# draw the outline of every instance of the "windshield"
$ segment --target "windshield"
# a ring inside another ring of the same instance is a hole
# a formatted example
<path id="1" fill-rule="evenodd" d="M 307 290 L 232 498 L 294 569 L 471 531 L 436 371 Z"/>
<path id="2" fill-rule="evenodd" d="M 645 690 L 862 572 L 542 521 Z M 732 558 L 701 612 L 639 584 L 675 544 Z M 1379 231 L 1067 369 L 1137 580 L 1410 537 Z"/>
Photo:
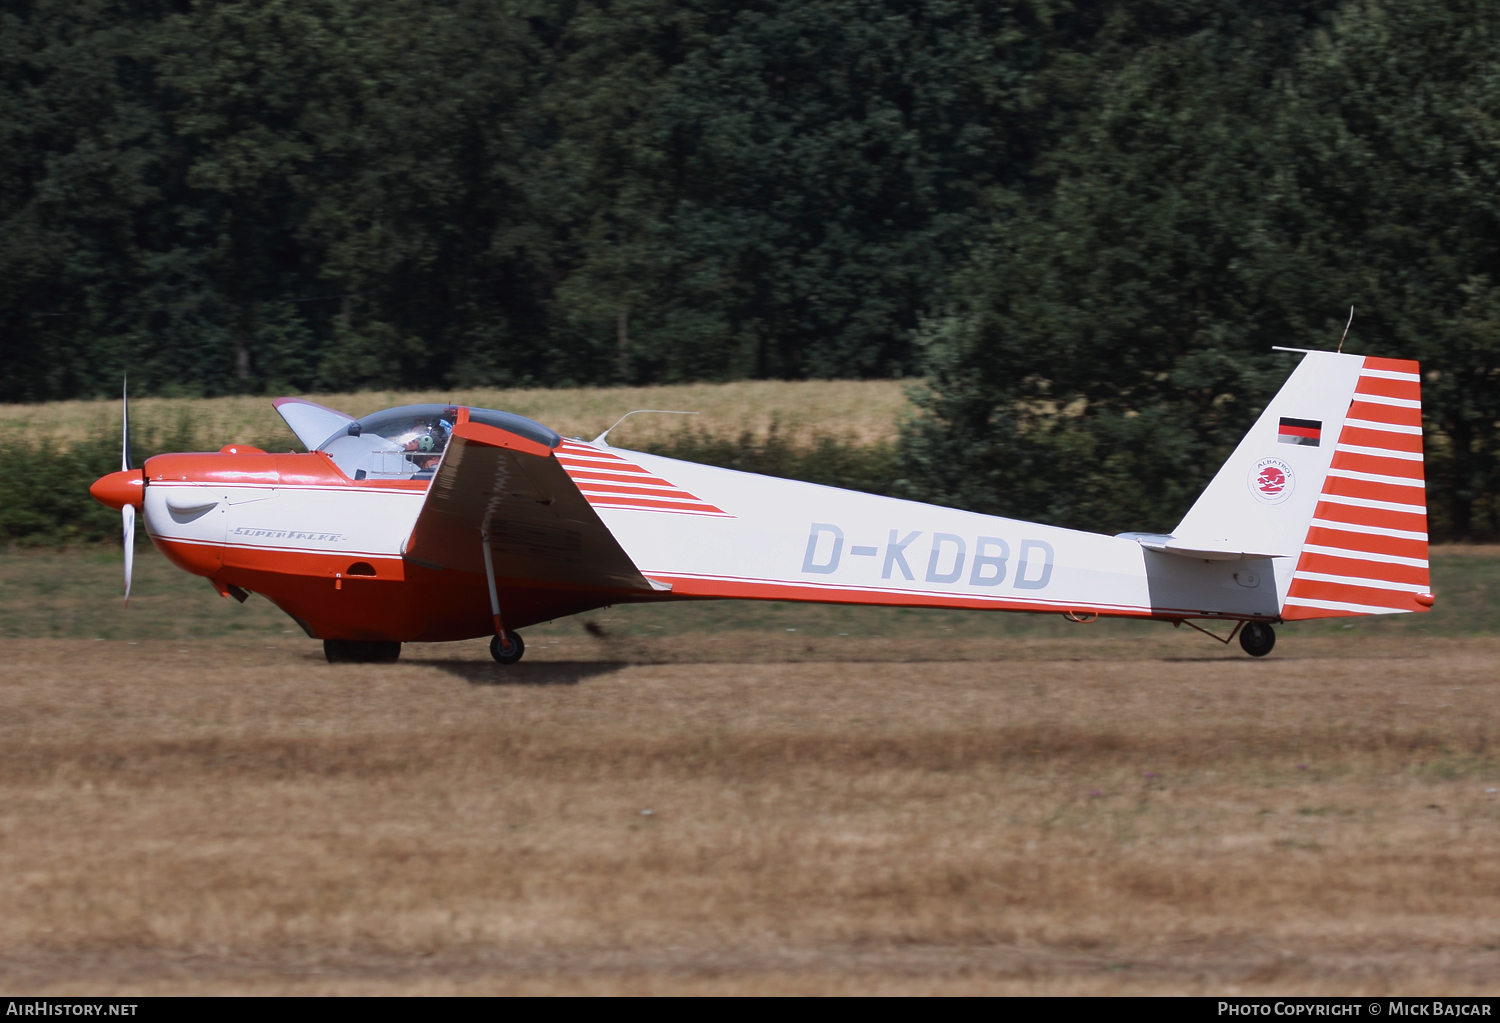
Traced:
<path id="1" fill-rule="evenodd" d="M 429 478 L 437 467 L 457 419 L 458 407 L 428 403 L 394 408 L 366 416 L 336 433 L 320 446 L 343 472 L 353 479 Z"/>
<path id="2" fill-rule="evenodd" d="M 327 439 L 318 449 L 328 454 L 342 472 L 352 479 L 430 479 L 439 464 L 459 415 L 459 407 L 439 404 L 424 404 L 398 407 L 377 412 L 349 424 Z M 474 422 L 501 428 L 553 448 L 562 440 L 553 430 L 524 417 L 500 410 L 468 409 L 468 416 Z"/>

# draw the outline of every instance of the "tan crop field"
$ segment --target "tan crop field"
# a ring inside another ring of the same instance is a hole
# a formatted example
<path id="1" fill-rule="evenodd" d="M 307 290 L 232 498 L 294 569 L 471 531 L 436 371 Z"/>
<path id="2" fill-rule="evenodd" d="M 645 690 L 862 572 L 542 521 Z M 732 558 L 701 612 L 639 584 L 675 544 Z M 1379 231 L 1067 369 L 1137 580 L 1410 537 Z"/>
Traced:
<path id="1" fill-rule="evenodd" d="M 464 389 L 424 392 L 370 392 L 306 396 L 357 417 L 395 405 L 435 402 L 449 402 L 511 411 L 538 420 L 566 436 L 594 437 L 627 412 L 640 408 L 697 412 L 697 416 L 635 416 L 610 438 L 622 446 L 650 444 L 686 428 L 727 439 L 747 432 L 762 440 L 775 424 L 780 437 L 799 443 L 824 435 L 863 444 L 893 440 L 898 417 L 910 407 L 904 392 L 917 381 L 756 381 L 629 388 L 519 389 Z M 198 447 L 214 449 L 228 443 L 282 440 L 289 445 L 297 443 L 272 406 L 273 396 L 256 397 L 132 399 L 132 430 L 143 436 L 153 431 L 170 431 L 184 422 Z M 117 398 L 103 401 L 71 401 L 26 405 L 0 405 L 0 428 L 9 436 L 49 437 L 66 442 L 92 436 L 118 437 L 121 404 Z"/>
<path id="2" fill-rule="evenodd" d="M 1260 661 L 1164 624 L 1032 625 L 1030 618 L 748 604 L 616 609 L 527 631 L 528 660 L 503 670 L 479 643 L 407 647 L 398 665 L 331 665 L 259 598 L 238 606 L 144 555 L 130 612 L 117 609 L 117 558 L 77 554 L 0 555 L 0 611 L 29 638 L 0 638 L 0 990 L 7 994 L 294 993 L 1496 993 L 1500 978 L 1500 638 L 1492 635 L 1496 550 L 1440 550 L 1436 592 L 1455 594 L 1457 617 L 1283 627 L 1276 652 Z"/>

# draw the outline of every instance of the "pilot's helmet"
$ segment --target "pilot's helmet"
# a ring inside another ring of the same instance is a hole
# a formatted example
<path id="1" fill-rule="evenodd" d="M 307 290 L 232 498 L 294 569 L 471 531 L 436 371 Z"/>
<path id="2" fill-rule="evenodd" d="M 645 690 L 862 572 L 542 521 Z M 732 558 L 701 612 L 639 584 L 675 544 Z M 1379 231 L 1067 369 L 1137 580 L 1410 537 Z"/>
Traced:
<path id="1" fill-rule="evenodd" d="M 442 418 L 431 418 L 423 417 L 414 421 L 409 437 L 415 451 L 423 453 L 440 454 L 445 448 L 451 428 Z"/>

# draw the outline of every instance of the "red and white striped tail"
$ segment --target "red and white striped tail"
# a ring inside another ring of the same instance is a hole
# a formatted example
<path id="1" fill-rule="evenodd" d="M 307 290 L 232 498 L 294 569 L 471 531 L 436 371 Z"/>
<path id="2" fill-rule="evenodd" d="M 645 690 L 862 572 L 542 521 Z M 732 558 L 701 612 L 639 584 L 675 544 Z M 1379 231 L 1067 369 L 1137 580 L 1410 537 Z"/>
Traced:
<path id="1" fill-rule="evenodd" d="M 1428 611 L 1431 606 L 1422 434 L 1419 364 L 1414 361 L 1366 357 L 1281 614 L 1287 620 Z"/>

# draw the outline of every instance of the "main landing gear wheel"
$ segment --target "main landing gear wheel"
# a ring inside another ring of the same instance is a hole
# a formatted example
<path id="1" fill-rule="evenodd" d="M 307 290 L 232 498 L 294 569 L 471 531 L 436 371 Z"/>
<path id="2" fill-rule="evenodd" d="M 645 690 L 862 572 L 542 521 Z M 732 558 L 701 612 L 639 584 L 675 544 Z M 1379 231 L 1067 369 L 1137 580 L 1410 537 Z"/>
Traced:
<path id="1" fill-rule="evenodd" d="M 1262 657 L 1269 653 L 1274 647 L 1276 638 L 1273 628 L 1268 624 L 1260 622 L 1246 622 L 1239 633 L 1240 644 L 1244 651 L 1254 657 Z"/>
<path id="2" fill-rule="evenodd" d="M 324 640 L 325 657 L 329 663 L 393 663 L 398 660 L 401 648 L 401 642 L 376 641 Z"/>
<path id="3" fill-rule="evenodd" d="M 497 634 L 491 639 L 490 651 L 494 659 L 502 665 L 513 665 L 523 657 L 525 647 L 521 636 L 510 630 L 504 630 L 503 634 Z"/>

